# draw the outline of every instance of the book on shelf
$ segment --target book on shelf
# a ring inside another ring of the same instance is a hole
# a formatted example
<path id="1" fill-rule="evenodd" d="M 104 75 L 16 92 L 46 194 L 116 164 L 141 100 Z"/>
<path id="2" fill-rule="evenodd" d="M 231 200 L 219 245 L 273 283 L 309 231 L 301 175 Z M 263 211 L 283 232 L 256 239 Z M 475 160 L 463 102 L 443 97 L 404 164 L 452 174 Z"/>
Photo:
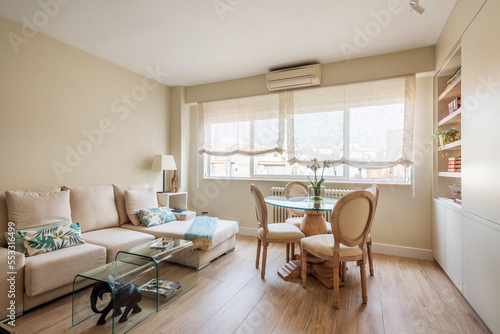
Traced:
<path id="1" fill-rule="evenodd" d="M 158 288 L 158 296 L 161 298 L 166 298 L 174 294 L 178 291 L 182 289 L 182 285 L 178 282 L 166 280 L 158 280 L 158 285 L 155 277 L 148 282 L 140 287 L 143 294 L 148 296 L 155 297 Z"/>
<path id="2" fill-rule="evenodd" d="M 449 163 L 450 161 L 454 161 L 456 162 L 461 161 L 461 156 L 457 156 L 459 157 L 452 157 L 448 158 Z"/>
<path id="3" fill-rule="evenodd" d="M 460 78 L 461 72 L 461 68 L 459 68 L 445 84 L 445 89 L 449 87 L 459 76 Z"/>
<path id="4" fill-rule="evenodd" d="M 448 168 L 448 172 L 461 172 L 461 168 Z"/>
<path id="5" fill-rule="evenodd" d="M 163 238 L 154 243 L 149 247 L 153 248 L 162 249 L 166 249 L 171 247 L 174 246 L 174 241 L 167 241 Z"/>

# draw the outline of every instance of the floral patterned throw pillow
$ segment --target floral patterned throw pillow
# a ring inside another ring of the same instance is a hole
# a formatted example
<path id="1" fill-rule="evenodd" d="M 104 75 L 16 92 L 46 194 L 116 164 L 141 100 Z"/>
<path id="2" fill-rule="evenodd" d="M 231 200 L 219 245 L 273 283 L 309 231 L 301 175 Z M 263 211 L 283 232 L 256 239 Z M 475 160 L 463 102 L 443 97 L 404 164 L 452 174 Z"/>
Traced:
<path id="1" fill-rule="evenodd" d="M 170 222 L 176 220 L 176 216 L 171 212 L 170 208 L 166 207 L 160 207 L 156 208 L 153 208 L 145 210 L 138 210 L 137 214 L 142 225 L 149 227 L 155 226 Z"/>
<path id="2" fill-rule="evenodd" d="M 71 224 L 50 227 L 45 229 L 30 231 L 16 231 L 23 239 L 23 243 L 25 248 L 24 252 L 26 256 L 32 256 L 52 251 L 63 248 L 85 243 L 81 234 L 81 230 L 80 223 L 76 222 Z"/>

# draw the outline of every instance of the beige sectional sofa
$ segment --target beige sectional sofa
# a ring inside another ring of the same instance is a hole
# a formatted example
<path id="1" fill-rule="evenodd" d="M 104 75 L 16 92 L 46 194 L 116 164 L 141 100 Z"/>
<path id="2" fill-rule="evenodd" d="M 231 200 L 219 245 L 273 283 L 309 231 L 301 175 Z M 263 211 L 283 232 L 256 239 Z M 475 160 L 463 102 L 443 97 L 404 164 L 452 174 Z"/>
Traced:
<path id="1" fill-rule="evenodd" d="M 131 223 L 127 212 L 126 193 L 130 191 L 150 188 L 147 184 L 131 185 L 76 186 L 28 191 L 14 191 L 0 194 L 0 266 L 0 319 L 4 319 L 14 312 L 10 303 L 15 299 L 15 314 L 19 314 L 34 307 L 71 292 L 75 275 L 113 261 L 117 252 L 160 237 L 169 237 L 182 238 L 192 221 L 176 221 L 151 227 L 137 226 Z M 82 236 L 85 243 L 33 256 L 26 257 L 20 252 L 9 253 L 7 242 L 3 233 L 8 230 L 9 224 L 18 230 L 40 226 L 66 219 L 80 223 Z M 219 219 L 213 239 L 213 246 L 199 250 L 197 263 L 183 263 L 196 268 L 201 268 L 217 257 L 234 249 L 235 245 L 235 235 L 238 231 L 238 222 Z M 10 297 L 15 289 L 15 298 Z"/>

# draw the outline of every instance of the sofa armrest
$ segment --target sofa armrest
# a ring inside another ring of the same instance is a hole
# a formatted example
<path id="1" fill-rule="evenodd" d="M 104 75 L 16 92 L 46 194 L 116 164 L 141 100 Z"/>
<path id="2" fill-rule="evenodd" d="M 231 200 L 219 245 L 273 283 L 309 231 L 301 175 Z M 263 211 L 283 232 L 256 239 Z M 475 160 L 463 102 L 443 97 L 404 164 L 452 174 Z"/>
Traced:
<path id="1" fill-rule="evenodd" d="M 8 317 L 8 323 L 14 320 L 16 315 L 23 313 L 24 283 L 24 276 L 25 258 L 24 254 L 15 251 L 4 247 L 0 247 L 0 320 L 7 319 Z"/>

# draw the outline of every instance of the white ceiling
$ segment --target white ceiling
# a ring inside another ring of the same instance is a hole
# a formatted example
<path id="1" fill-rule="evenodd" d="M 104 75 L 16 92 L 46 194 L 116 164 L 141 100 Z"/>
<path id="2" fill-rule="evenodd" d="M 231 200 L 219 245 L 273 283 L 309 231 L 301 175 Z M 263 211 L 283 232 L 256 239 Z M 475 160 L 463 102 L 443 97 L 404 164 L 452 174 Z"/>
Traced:
<path id="1" fill-rule="evenodd" d="M 324 63 L 345 60 L 347 52 L 351 52 L 351 59 L 434 45 L 454 7 L 458 0 L 420 0 L 420 5 L 427 10 L 420 16 L 410 11 L 409 0 L 145 0 L 0 0 L 0 15 L 11 20 L 21 23 L 28 21 L 37 26 L 40 32 L 133 71 L 151 77 L 148 68 L 163 72 L 160 82 L 170 86 L 181 85 L 187 86 L 262 74 L 279 67 L 312 62 Z M 45 3 L 52 4 L 44 8 Z"/>

